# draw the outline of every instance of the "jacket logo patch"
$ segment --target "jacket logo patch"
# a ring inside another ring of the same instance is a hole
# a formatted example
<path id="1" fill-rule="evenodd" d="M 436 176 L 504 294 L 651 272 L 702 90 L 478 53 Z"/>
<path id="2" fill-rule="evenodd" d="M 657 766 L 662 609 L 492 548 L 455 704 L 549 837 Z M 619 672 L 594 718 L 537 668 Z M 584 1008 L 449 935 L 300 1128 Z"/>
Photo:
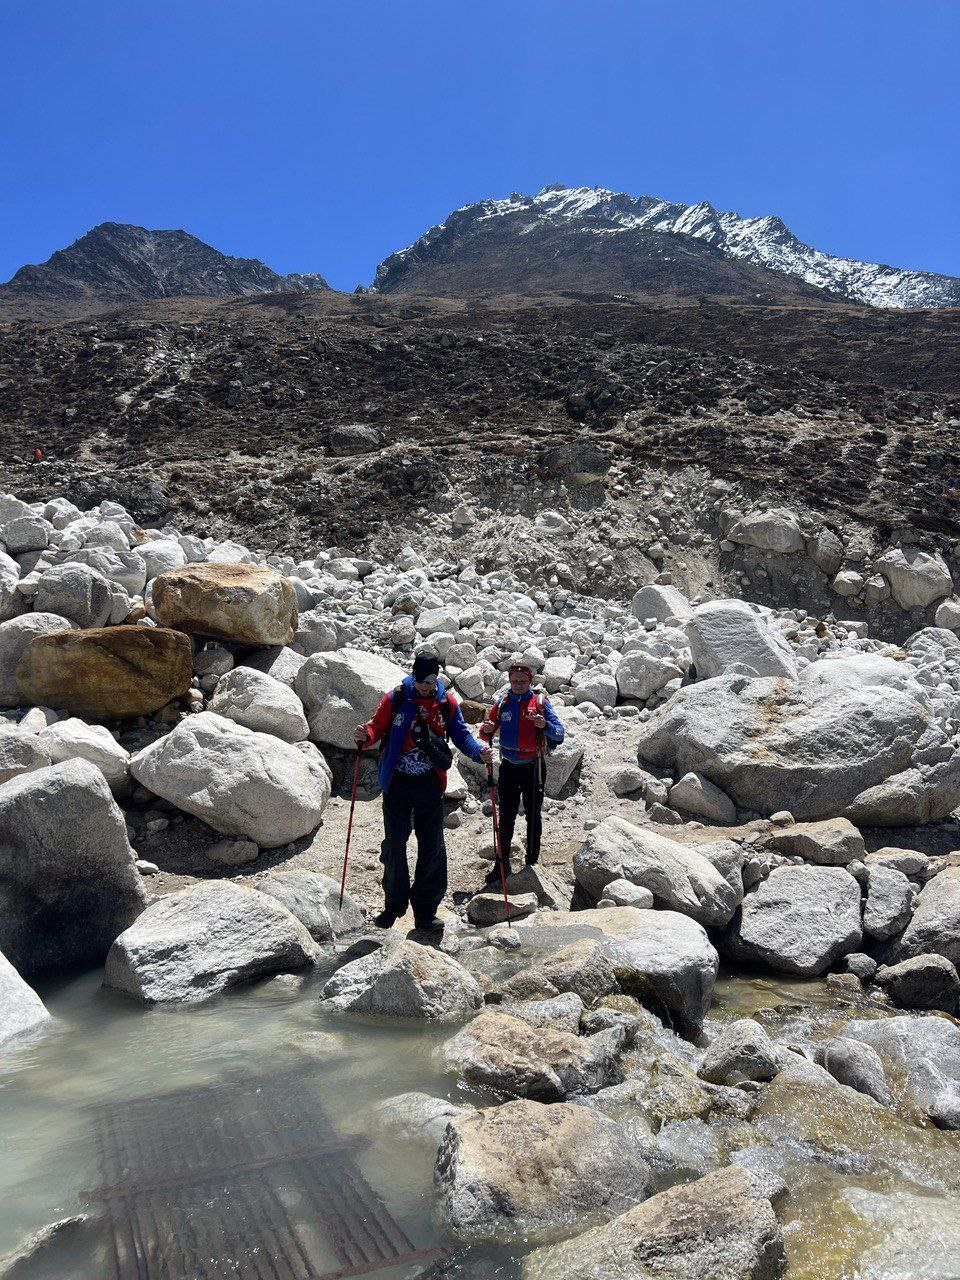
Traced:
<path id="1" fill-rule="evenodd" d="M 403 721 L 403 715 L 402 711 L 397 713 L 393 720 L 394 726 L 400 726 Z"/>
<path id="2" fill-rule="evenodd" d="M 512 720 L 513 716 L 511 710 L 502 711 L 500 716 L 501 722 L 508 722 Z"/>

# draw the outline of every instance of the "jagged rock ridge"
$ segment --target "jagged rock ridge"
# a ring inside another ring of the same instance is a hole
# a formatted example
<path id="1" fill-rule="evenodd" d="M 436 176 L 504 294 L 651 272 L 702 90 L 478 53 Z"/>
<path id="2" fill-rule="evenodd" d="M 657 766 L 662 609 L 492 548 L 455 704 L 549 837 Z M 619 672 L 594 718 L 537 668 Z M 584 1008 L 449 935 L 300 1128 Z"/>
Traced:
<path id="1" fill-rule="evenodd" d="M 179 296 L 237 297 L 278 292 L 304 292 L 331 288 L 318 274 L 280 275 L 259 260 L 228 256 L 183 230 L 151 230 L 133 225 L 105 221 L 39 265 L 24 265 L 0 290 L 0 299 L 42 303 L 91 304 L 120 303 Z"/>
<path id="2" fill-rule="evenodd" d="M 553 256 L 572 255 L 571 283 L 581 271 L 581 288 L 589 288 L 597 255 L 609 264 L 604 274 L 613 279 L 619 273 L 625 293 L 640 283 L 656 257 L 682 245 L 703 276 L 703 258 L 695 259 L 693 242 L 709 247 L 721 260 L 736 260 L 855 302 L 888 308 L 960 306 L 960 279 L 930 272 L 907 270 L 830 255 L 801 242 L 777 216 L 745 218 L 736 213 L 719 211 L 706 201 L 692 206 L 648 196 L 637 197 L 603 188 L 569 188 L 553 184 L 532 197 L 515 193 L 503 200 L 486 200 L 461 207 L 407 248 L 388 257 L 378 268 L 374 286 L 379 292 L 435 288 L 438 281 L 437 263 L 445 263 L 448 278 L 458 278 L 450 265 L 456 262 L 461 275 L 475 280 L 478 261 L 504 267 L 503 240 L 513 241 L 514 250 L 504 279 L 488 279 L 485 288 L 524 291 L 537 281 L 518 269 L 514 260 L 523 243 L 543 245 L 549 237 Z M 692 263 L 678 261 L 673 265 L 684 291 L 715 292 L 704 279 L 685 281 L 681 275 Z M 747 287 L 772 287 L 762 275 L 734 281 L 729 294 L 742 294 Z M 545 254 L 540 265 L 542 284 L 556 284 L 556 265 Z M 661 283 L 656 272 L 650 272 L 649 293 Z M 714 268 L 715 284 L 732 283 Z M 501 242 L 499 253 L 491 254 L 489 247 L 495 239 Z M 641 260 L 631 270 L 630 256 Z"/>

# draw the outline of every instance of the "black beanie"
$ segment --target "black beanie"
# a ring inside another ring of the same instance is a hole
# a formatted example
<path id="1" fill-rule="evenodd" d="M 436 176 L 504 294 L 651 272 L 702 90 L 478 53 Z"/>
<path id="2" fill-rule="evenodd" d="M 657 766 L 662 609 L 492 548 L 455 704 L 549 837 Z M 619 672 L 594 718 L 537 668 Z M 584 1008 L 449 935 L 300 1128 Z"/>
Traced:
<path id="1" fill-rule="evenodd" d="M 414 681 L 421 681 L 426 677 L 432 675 L 439 675 L 440 669 L 440 660 L 435 654 L 427 653 L 422 653 L 415 658 L 412 671 Z"/>

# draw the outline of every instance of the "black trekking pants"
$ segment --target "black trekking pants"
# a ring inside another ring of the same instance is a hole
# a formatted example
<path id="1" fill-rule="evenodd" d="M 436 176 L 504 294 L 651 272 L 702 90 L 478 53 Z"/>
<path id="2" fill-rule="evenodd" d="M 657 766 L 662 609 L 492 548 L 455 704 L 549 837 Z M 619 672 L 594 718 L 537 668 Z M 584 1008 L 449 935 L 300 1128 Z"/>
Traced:
<path id="1" fill-rule="evenodd" d="M 383 882 L 386 909 L 402 916 L 411 904 L 416 920 L 426 922 L 433 918 L 447 888 L 447 865 L 443 829 L 444 813 L 442 784 L 436 772 L 432 770 L 426 774 L 410 776 L 395 772 L 383 797 L 384 839 L 381 846 L 381 861 L 384 865 Z M 407 843 L 412 830 L 417 837 L 417 857 L 414 878 L 411 887 L 407 857 Z"/>
<path id="2" fill-rule="evenodd" d="M 517 764 L 501 759 L 498 786 L 500 801 L 499 825 L 501 849 L 505 860 L 509 862 L 511 845 L 516 820 L 522 799 L 526 822 L 526 863 L 533 864 L 539 860 L 541 842 L 543 789 L 541 780 L 542 758 L 538 757 L 528 763 Z"/>

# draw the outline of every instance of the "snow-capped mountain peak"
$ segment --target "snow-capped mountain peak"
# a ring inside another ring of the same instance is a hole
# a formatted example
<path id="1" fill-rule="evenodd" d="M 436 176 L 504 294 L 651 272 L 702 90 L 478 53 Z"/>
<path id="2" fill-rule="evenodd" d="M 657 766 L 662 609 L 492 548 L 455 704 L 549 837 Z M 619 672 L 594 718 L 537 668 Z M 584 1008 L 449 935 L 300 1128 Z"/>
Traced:
<path id="1" fill-rule="evenodd" d="M 903 269 L 831 255 L 805 244 L 775 215 L 744 217 L 738 213 L 718 210 L 708 201 L 688 205 L 646 195 L 637 197 L 601 187 L 569 187 L 552 183 L 532 196 L 514 193 L 503 199 L 488 199 L 461 207 L 403 251 L 390 256 L 378 269 L 375 287 L 382 287 L 409 256 L 419 257 L 435 243 L 478 225 L 510 219 L 523 221 L 522 232 L 549 225 L 595 234 L 623 231 L 648 231 L 690 237 L 704 242 L 728 258 L 739 259 L 800 280 L 854 302 L 889 308 L 960 306 L 960 279 L 935 273 Z"/>

